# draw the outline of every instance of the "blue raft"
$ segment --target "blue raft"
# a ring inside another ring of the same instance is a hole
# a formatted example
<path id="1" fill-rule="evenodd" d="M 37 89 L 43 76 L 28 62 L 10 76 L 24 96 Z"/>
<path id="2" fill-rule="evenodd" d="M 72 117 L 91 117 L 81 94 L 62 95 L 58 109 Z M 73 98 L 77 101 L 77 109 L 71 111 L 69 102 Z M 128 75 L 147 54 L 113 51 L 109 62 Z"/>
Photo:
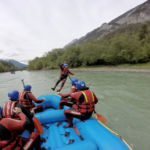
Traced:
<path id="1" fill-rule="evenodd" d="M 40 121 L 43 127 L 44 131 L 44 132 L 41 136 L 44 140 L 44 141 L 41 146 L 47 150 L 130 150 L 131 148 L 124 140 L 118 137 L 116 133 L 111 130 L 102 123 L 93 118 L 91 118 L 85 121 L 81 121 L 78 119 L 74 119 L 74 124 L 82 136 L 83 138 L 82 140 L 73 128 L 63 128 L 63 127 L 66 123 L 66 119 L 64 115 L 64 108 L 63 110 L 59 110 L 58 108 L 60 99 L 60 97 L 56 95 L 43 95 L 39 97 L 39 99 L 43 98 L 46 100 L 39 105 L 43 105 L 44 111 L 39 113 L 35 114 L 36 116 Z M 60 123 L 58 125 L 58 122 L 62 122 Z"/>

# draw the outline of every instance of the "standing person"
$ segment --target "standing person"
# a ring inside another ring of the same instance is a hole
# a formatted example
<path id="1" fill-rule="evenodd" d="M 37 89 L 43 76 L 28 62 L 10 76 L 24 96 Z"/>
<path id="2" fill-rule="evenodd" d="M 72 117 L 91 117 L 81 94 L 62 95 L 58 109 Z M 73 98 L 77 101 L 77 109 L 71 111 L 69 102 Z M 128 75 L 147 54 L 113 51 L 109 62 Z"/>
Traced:
<path id="1" fill-rule="evenodd" d="M 60 92 L 64 85 L 69 74 L 73 75 L 75 74 L 71 72 L 68 68 L 68 64 L 64 63 L 65 64 L 61 64 L 60 67 L 61 73 L 59 78 L 56 83 L 54 87 L 50 89 L 52 89 L 54 91 L 57 86 L 61 81 L 62 83 L 60 87 L 57 91 L 58 92 Z"/>
<path id="2" fill-rule="evenodd" d="M 19 95 L 19 103 L 23 105 L 28 111 L 31 111 L 33 107 L 33 109 L 37 108 L 38 109 L 42 109 L 42 106 L 38 105 L 40 106 L 35 106 L 33 102 L 32 101 L 36 102 L 37 103 L 43 102 L 45 100 L 43 99 L 38 100 L 33 94 L 32 95 L 31 88 L 32 88 L 31 85 L 26 85 L 25 84 L 24 89 Z"/>
<path id="3" fill-rule="evenodd" d="M 96 96 L 86 85 L 84 81 L 78 81 L 76 85 L 76 87 L 78 91 L 78 92 L 71 93 L 71 98 L 74 99 L 75 103 L 77 103 L 72 106 L 72 109 L 66 109 L 64 112 L 65 115 L 67 120 L 68 124 L 63 127 L 65 128 L 72 127 L 73 125 L 73 123 L 72 122 L 74 117 L 83 120 L 89 119 L 92 115 L 92 114 L 95 109 L 95 105 L 98 101 L 97 97 Z"/>
<path id="4" fill-rule="evenodd" d="M 62 97 L 60 102 L 59 103 L 59 109 L 63 109 L 64 105 L 68 106 L 72 106 L 74 104 L 73 101 L 72 101 L 68 98 L 72 93 L 77 92 L 76 85 L 76 84 L 78 81 L 78 79 L 76 78 L 72 78 L 71 82 L 72 86 L 69 93 L 66 93 L 64 94 L 60 92 L 58 92 L 58 96 L 59 95 Z"/>

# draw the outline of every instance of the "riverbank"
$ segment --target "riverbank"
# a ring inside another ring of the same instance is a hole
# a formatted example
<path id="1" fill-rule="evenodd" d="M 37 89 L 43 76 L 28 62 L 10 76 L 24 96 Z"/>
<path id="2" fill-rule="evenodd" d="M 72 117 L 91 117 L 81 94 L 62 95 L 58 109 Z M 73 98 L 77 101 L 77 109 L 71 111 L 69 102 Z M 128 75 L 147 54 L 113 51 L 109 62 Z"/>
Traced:
<path id="1" fill-rule="evenodd" d="M 72 70 L 87 71 L 107 71 L 114 72 L 112 71 L 117 72 L 150 72 L 150 63 L 145 63 L 147 64 L 137 64 L 133 65 L 132 63 L 132 65 L 126 64 L 114 66 L 91 66 L 85 67 L 75 68 L 70 69 Z"/>

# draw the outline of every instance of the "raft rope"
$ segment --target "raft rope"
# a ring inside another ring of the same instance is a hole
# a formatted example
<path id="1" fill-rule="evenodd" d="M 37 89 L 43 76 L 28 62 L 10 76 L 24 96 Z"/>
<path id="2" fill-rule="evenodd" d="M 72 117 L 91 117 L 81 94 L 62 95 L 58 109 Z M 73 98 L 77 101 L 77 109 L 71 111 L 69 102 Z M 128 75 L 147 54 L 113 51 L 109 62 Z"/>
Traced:
<path id="1" fill-rule="evenodd" d="M 132 150 L 131 146 L 124 140 L 126 139 L 124 139 L 117 133 L 104 124 L 100 121 L 98 119 L 97 121 L 101 124 L 111 132 L 121 139 L 128 147 L 130 150 Z"/>

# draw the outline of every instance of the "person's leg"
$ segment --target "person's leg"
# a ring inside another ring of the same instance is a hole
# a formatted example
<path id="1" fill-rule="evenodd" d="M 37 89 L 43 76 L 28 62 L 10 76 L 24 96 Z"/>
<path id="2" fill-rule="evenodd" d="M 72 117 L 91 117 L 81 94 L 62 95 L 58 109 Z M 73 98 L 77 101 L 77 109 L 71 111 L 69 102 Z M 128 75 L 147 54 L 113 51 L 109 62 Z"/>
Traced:
<path id="1" fill-rule="evenodd" d="M 75 118 L 82 119 L 82 114 L 80 112 L 70 109 L 66 109 L 64 112 L 65 115 L 67 120 L 68 124 L 63 127 L 66 128 L 74 126 L 73 125 L 73 121 L 72 123 L 74 117 Z"/>
<path id="2" fill-rule="evenodd" d="M 63 79 L 60 87 L 57 91 L 58 92 L 60 92 L 64 85 L 66 81 L 66 79 Z"/>
<path id="3" fill-rule="evenodd" d="M 61 80 L 61 76 L 57 81 L 54 87 L 50 89 L 52 89 L 54 91 L 57 86 L 60 82 Z"/>

